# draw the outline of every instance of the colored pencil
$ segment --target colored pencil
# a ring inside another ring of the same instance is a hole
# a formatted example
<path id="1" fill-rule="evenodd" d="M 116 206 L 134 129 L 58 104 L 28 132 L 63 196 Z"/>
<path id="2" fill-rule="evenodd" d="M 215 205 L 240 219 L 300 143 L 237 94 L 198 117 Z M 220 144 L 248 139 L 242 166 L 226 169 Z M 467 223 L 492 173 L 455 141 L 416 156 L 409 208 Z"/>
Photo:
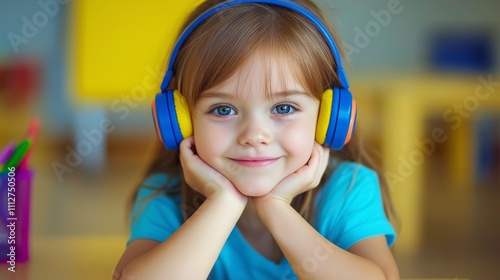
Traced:
<path id="1" fill-rule="evenodd" d="M 12 154 L 12 156 L 7 160 L 2 169 L 2 173 L 6 171 L 8 167 L 18 167 L 18 166 L 20 162 L 27 152 L 31 144 L 31 139 L 28 138 L 23 141 L 17 146 Z"/>
<path id="2" fill-rule="evenodd" d="M 26 133 L 26 137 L 31 138 L 32 142 L 31 141 L 31 146 L 25 156 L 24 156 L 19 164 L 18 168 L 21 169 L 27 169 L 30 158 L 33 153 L 34 147 L 38 137 L 40 128 L 40 121 L 39 117 L 35 117 L 31 122 Z"/>
<path id="3" fill-rule="evenodd" d="M 2 151 L 0 154 L 0 164 L 2 164 L 6 162 L 11 156 L 15 148 L 14 144 L 13 143 L 9 143 Z"/>

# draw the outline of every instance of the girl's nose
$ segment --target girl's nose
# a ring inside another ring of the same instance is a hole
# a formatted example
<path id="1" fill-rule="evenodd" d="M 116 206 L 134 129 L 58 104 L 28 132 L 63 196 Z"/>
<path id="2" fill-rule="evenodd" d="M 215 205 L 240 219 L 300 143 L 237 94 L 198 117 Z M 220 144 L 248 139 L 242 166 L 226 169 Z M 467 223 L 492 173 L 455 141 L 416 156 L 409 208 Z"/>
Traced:
<path id="1" fill-rule="evenodd" d="M 254 119 L 255 120 L 250 120 L 245 123 L 242 123 L 242 130 L 238 138 L 239 145 L 250 146 L 254 146 L 265 145 L 270 144 L 273 140 L 273 132 L 270 127 L 269 123 L 262 120 L 258 120 Z"/>

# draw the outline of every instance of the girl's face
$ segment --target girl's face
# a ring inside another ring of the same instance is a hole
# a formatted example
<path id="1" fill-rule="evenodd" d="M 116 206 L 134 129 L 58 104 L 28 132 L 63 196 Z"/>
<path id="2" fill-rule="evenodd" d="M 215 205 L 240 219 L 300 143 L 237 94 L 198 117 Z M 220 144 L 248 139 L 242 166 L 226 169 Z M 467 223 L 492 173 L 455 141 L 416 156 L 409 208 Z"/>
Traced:
<path id="1" fill-rule="evenodd" d="M 220 85 L 204 90 L 195 105 L 192 114 L 196 150 L 200 158 L 231 181 L 242 194 L 249 196 L 261 196 L 270 192 L 280 181 L 306 164 L 312 152 L 319 105 L 319 101 L 307 94 L 289 69 L 294 66 L 286 61 L 274 59 L 264 60 L 270 56 L 254 55 L 228 79 Z"/>

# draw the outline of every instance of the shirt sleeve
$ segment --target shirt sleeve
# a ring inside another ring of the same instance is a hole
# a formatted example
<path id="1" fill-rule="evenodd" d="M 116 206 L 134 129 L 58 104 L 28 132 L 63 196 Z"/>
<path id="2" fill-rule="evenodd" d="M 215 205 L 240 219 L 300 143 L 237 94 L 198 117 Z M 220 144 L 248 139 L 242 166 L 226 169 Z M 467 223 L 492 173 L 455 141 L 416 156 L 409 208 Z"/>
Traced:
<path id="1" fill-rule="evenodd" d="M 174 196 L 168 196 L 160 190 L 166 183 L 167 179 L 167 175 L 163 174 L 157 174 L 146 179 L 143 185 L 139 190 L 131 212 L 130 236 L 127 245 L 132 241 L 138 239 L 147 239 L 162 242 L 166 239 L 181 226 L 183 220 L 181 211 L 179 207 L 178 199 Z"/>
<path id="2" fill-rule="evenodd" d="M 338 246 L 346 250 L 356 243 L 362 240 L 370 237 L 384 235 L 386 238 L 388 246 L 391 247 L 395 241 L 396 233 L 387 218 L 384 211 L 379 182 L 377 174 L 372 170 L 359 164 L 351 163 L 342 163 L 337 169 L 327 182 L 324 188 L 319 211 L 320 227 L 324 232 L 325 237 Z"/>

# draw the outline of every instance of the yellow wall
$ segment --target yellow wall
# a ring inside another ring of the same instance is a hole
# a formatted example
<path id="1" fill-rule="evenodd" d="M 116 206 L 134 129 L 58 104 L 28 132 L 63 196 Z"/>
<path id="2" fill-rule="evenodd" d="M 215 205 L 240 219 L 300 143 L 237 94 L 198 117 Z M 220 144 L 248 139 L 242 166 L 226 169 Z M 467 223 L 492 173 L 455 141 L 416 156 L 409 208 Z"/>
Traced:
<path id="1" fill-rule="evenodd" d="M 76 94 L 76 102 L 106 102 L 119 97 L 123 93 L 129 93 L 135 87 L 144 83 L 144 77 L 153 73 L 149 69 L 155 69 L 156 73 L 163 72 L 175 37 L 179 31 L 182 21 L 192 9 L 199 4 L 202 0 L 184 0 L 180 1 L 150 0 L 145 1 L 127 0 L 107 0 L 103 1 L 76 1 L 72 3 L 71 13 L 70 40 L 71 55 L 70 70 L 70 90 Z M 153 94 L 157 92 L 160 76 L 155 78 L 157 85 L 149 94 Z"/>

